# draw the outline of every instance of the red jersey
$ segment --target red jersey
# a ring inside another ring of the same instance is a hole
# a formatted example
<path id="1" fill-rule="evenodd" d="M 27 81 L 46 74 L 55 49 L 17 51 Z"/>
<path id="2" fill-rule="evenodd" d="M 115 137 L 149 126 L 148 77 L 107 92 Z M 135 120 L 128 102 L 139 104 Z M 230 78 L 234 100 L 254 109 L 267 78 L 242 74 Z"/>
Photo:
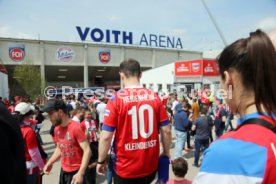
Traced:
<path id="1" fill-rule="evenodd" d="M 168 97 L 166 96 L 164 96 L 162 100 L 162 103 L 165 108 L 166 108 L 168 101 Z"/>
<path id="2" fill-rule="evenodd" d="M 61 154 L 61 166 L 63 170 L 67 172 L 71 172 L 79 170 L 82 161 L 83 151 L 80 146 L 79 143 L 85 141 L 86 139 L 85 133 L 83 131 L 79 123 L 78 123 L 74 121 L 70 121 L 66 127 L 56 126 L 54 132 L 55 130 L 55 140 L 59 145 L 60 150 Z"/>
<path id="3" fill-rule="evenodd" d="M 25 125 L 22 125 L 21 128 L 22 135 L 24 140 L 25 146 L 25 157 L 26 161 L 30 161 L 32 160 L 30 154 L 29 155 L 29 150 L 36 148 L 38 148 L 38 145 L 37 144 L 35 131 L 29 126 Z"/>
<path id="4" fill-rule="evenodd" d="M 157 170 L 159 155 L 159 145 L 158 132 L 159 126 L 164 126 L 169 124 L 167 114 L 159 97 L 154 92 L 144 88 L 126 88 L 115 93 L 109 100 L 106 109 L 104 121 L 103 130 L 110 131 L 112 132 L 116 129 L 114 142 L 116 159 L 114 168 L 117 175 L 123 178 L 138 178 L 148 176 Z"/>
<path id="5" fill-rule="evenodd" d="M 218 178 L 225 183 L 241 183 L 254 184 L 258 183 L 263 184 L 272 184 L 276 183 L 276 136 L 274 132 L 264 127 L 257 124 L 248 124 L 241 127 L 236 131 L 232 131 L 222 136 L 210 145 L 210 146 L 204 153 L 204 159 L 199 173 L 193 182 L 198 183 L 210 184 L 217 183 Z M 247 120 L 253 118 L 257 118 L 265 120 L 270 123 L 275 125 L 275 120 L 273 121 L 270 117 L 262 115 L 258 113 L 251 113 L 240 118 L 237 122 L 238 126 L 242 124 Z M 274 114 L 273 118 L 276 118 Z"/>
<path id="6" fill-rule="evenodd" d="M 98 124 L 95 120 L 92 120 L 89 122 L 85 120 L 81 122 L 81 126 L 83 130 L 88 132 L 89 136 L 89 142 L 98 142 L 97 134 L 96 133 L 98 129 L 99 125 Z"/>

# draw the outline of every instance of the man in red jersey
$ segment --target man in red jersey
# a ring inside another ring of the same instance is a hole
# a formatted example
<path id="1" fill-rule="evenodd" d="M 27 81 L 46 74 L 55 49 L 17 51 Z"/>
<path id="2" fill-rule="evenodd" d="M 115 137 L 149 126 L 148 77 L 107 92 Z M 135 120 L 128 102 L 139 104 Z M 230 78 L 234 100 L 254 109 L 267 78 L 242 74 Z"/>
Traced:
<path id="1" fill-rule="evenodd" d="M 92 153 L 92 157 L 90 158 L 89 165 L 86 171 L 85 182 L 85 184 L 96 184 L 96 167 L 98 156 L 98 140 L 97 135 L 99 124 L 92 118 L 92 114 L 90 110 L 86 110 L 85 113 L 85 119 L 81 122 L 81 126 L 85 133 L 90 144 L 90 148 Z"/>
<path id="2" fill-rule="evenodd" d="M 50 100 L 46 106 L 43 110 L 44 112 L 48 112 L 49 119 L 55 127 L 54 139 L 57 144 L 56 149 L 52 156 L 47 163 L 44 168 L 44 173 L 48 175 L 51 171 L 54 163 L 61 157 L 61 163 L 60 184 L 82 184 L 84 175 L 91 155 L 89 144 L 83 131 L 80 124 L 76 122 L 69 119 L 67 113 L 66 105 L 63 101 L 59 100 Z"/>
<path id="3" fill-rule="evenodd" d="M 114 141 L 115 159 L 114 163 L 115 177 L 115 183 L 141 183 L 145 184 L 153 182 L 158 167 L 159 151 L 159 139 L 158 134 L 159 128 L 162 138 L 163 151 L 162 155 L 170 156 L 171 130 L 166 112 L 159 97 L 152 91 L 144 88 L 140 86 L 141 71 L 139 62 L 133 59 L 127 59 L 120 64 L 119 73 L 122 81 L 125 88 L 115 93 L 109 100 L 106 109 L 99 146 L 99 153 L 97 169 L 98 174 L 104 175 L 103 170 L 106 166 L 106 159 L 113 134 L 114 134 Z"/>

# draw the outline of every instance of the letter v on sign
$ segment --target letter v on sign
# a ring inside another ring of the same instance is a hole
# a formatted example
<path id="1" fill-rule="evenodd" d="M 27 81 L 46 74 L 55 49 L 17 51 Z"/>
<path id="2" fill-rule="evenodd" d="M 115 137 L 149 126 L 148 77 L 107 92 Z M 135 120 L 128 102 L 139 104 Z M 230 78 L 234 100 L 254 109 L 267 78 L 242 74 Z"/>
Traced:
<path id="1" fill-rule="evenodd" d="M 82 41 L 85 41 L 89 32 L 90 28 L 88 28 L 86 27 L 84 31 L 84 33 L 81 28 L 82 27 L 76 26 L 76 28 L 80 37 Z"/>

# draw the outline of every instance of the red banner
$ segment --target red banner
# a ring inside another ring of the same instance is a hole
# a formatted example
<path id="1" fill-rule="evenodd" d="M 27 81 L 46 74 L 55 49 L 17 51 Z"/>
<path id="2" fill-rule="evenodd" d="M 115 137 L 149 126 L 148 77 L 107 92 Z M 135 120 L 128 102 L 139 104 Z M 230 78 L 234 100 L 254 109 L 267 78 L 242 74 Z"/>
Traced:
<path id="1" fill-rule="evenodd" d="M 217 76 L 219 75 L 219 71 L 217 61 L 215 60 L 203 60 L 203 76 Z"/>
<path id="2" fill-rule="evenodd" d="M 202 60 L 193 60 L 195 61 L 190 61 L 176 62 L 175 65 L 175 76 L 195 76 L 202 75 Z"/>
<path id="3" fill-rule="evenodd" d="M 218 68 L 216 60 L 191 60 L 193 61 L 188 61 L 176 62 L 175 65 L 175 76 L 218 76 L 219 74 Z"/>

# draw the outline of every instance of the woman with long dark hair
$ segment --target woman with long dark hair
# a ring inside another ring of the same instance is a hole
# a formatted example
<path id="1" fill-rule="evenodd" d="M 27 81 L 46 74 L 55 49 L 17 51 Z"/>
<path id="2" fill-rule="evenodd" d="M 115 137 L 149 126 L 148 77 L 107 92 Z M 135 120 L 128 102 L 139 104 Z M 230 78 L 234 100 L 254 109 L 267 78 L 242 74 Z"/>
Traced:
<path id="1" fill-rule="evenodd" d="M 218 63 L 220 71 L 222 89 L 228 92 L 228 97 L 225 99 L 231 110 L 233 112 L 239 115 L 238 126 L 237 130 L 228 133 L 222 136 L 209 147 L 205 153 L 200 171 L 193 183 L 202 183 L 206 184 L 221 183 L 238 183 L 245 184 L 265 183 L 269 184 L 276 183 L 276 115 L 276 87 L 275 83 L 276 75 L 276 53 L 270 38 L 263 32 L 258 30 L 252 33 L 248 38 L 238 40 L 225 48 L 218 59 Z"/>

